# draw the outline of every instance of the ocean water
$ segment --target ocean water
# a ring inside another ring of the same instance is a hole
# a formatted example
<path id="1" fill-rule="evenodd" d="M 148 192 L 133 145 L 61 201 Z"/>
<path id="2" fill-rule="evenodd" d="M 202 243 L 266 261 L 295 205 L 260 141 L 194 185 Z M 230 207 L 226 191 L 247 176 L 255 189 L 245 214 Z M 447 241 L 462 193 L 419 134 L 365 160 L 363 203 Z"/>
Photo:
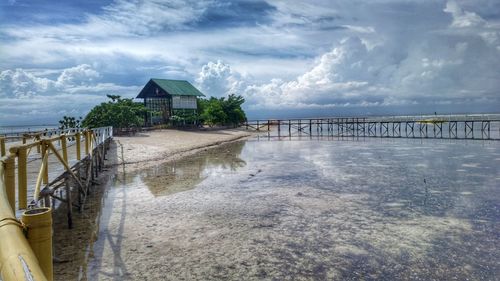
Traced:
<path id="1" fill-rule="evenodd" d="M 500 141 L 454 141 L 450 140 L 294 138 L 290 140 L 270 141 L 265 138 L 257 138 L 210 150 L 174 163 L 170 163 L 131 174 L 119 174 L 108 191 L 100 221 L 98 236 L 87 272 L 89 278 L 121 276 L 132 279 L 145 277 L 149 280 L 462 280 L 497 280 L 500 271 Z"/>
<path id="2" fill-rule="evenodd" d="M 0 135 L 16 135 L 24 133 L 34 132 L 38 132 L 46 130 L 57 129 L 59 125 L 53 124 L 51 125 L 34 125 L 14 126 L 0 126 Z"/>

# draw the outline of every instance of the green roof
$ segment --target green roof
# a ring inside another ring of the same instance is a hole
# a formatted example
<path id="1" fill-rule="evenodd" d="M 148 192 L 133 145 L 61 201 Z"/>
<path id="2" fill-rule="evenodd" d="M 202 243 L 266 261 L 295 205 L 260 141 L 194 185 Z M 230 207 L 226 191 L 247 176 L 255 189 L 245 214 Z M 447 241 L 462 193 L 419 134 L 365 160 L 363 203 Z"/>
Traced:
<path id="1" fill-rule="evenodd" d="M 145 86 L 137 97 L 138 98 L 144 98 L 155 94 L 152 93 L 154 87 L 158 87 L 168 94 L 174 96 L 204 96 L 204 94 L 202 93 L 191 84 L 188 81 L 182 80 L 158 79 L 153 78 Z"/>

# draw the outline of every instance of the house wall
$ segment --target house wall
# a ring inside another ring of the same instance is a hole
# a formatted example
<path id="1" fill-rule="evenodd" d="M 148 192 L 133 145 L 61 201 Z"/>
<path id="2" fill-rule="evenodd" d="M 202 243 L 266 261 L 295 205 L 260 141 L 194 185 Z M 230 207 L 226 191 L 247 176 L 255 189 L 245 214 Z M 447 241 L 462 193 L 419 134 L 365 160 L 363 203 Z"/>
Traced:
<path id="1" fill-rule="evenodd" d="M 196 97 L 192 96 L 173 96 L 172 99 L 172 108 L 175 109 L 197 109 L 197 101 Z"/>

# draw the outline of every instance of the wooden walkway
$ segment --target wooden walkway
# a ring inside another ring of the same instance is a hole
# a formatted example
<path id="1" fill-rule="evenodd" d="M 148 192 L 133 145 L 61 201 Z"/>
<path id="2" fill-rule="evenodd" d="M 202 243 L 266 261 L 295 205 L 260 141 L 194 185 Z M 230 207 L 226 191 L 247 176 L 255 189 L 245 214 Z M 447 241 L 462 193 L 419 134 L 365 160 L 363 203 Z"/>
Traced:
<path id="1" fill-rule="evenodd" d="M 313 136 L 363 137 L 400 138 L 426 138 L 461 139 L 500 140 L 500 114 L 489 114 L 485 115 L 444 115 L 410 116 L 364 117 L 335 117 L 288 119 L 250 120 L 240 126 L 248 130 L 265 131 L 272 137 L 287 137 L 308 135 Z"/>

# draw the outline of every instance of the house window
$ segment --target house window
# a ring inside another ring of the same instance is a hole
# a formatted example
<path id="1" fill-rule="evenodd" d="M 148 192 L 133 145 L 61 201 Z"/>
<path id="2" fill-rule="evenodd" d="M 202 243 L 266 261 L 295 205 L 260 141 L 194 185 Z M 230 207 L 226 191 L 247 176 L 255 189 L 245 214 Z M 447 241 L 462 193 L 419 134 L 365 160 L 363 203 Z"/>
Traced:
<path id="1" fill-rule="evenodd" d="M 196 97 L 192 96 L 173 96 L 172 99 L 172 108 L 177 109 L 196 109 L 197 107 Z"/>
<path id="2" fill-rule="evenodd" d="M 147 98 L 146 101 L 146 107 L 151 110 L 157 112 L 168 111 L 169 106 L 169 100 L 166 98 Z"/>

